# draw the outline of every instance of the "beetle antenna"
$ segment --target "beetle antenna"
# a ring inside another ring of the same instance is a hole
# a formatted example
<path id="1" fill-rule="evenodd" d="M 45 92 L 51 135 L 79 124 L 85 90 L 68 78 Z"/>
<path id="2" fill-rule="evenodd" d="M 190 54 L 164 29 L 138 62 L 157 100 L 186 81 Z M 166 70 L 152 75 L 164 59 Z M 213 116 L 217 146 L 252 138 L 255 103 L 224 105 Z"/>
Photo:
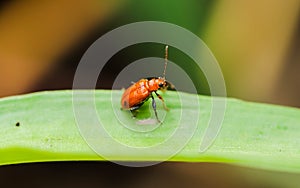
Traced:
<path id="1" fill-rule="evenodd" d="M 166 69 L 168 61 L 168 45 L 166 45 L 165 48 L 165 62 L 163 74 L 163 79 L 165 79 Z"/>

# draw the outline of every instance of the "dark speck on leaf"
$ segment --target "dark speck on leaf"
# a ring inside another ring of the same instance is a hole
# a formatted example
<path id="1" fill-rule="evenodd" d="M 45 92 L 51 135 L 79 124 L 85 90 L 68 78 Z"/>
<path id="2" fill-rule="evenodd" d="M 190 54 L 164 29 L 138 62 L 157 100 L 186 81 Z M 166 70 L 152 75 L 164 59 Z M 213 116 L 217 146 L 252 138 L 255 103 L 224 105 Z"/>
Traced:
<path id="1" fill-rule="evenodd" d="M 21 126 L 20 125 L 20 123 L 18 122 L 14 125 L 17 127 Z"/>

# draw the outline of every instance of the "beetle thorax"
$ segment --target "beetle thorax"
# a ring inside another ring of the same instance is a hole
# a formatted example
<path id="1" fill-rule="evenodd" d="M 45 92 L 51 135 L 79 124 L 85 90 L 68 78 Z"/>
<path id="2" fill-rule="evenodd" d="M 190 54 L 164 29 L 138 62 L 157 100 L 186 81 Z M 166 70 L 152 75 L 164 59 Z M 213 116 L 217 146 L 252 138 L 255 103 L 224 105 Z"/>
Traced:
<path id="1" fill-rule="evenodd" d="M 156 91 L 160 88 L 164 86 L 165 86 L 166 82 L 165 83 L 165 79 L 161 78 L 154 78 L 148 81 L 149 92 L 150 91 L 151 93 L 152 91 Z"/>

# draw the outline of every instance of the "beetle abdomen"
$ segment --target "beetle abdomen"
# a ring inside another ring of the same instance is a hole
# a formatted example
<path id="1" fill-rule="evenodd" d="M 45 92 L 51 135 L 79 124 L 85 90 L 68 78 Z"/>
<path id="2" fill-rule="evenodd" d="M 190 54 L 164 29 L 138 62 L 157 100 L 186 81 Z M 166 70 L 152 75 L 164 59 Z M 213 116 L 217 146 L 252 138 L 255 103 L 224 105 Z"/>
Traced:
<path id="1" fill-rule="evenodd" d="M 141 106 L 139 105 L 145 101 L 145 100 L 149 98 L 150 93 L 148 89 L 147 79 L 143 79 L 139 81 L 131 86 L 127 89 L 126 90 L 122 96 L 121 101 L 121 105 L 123 109 L 130 109 L 136 106 Z"/>

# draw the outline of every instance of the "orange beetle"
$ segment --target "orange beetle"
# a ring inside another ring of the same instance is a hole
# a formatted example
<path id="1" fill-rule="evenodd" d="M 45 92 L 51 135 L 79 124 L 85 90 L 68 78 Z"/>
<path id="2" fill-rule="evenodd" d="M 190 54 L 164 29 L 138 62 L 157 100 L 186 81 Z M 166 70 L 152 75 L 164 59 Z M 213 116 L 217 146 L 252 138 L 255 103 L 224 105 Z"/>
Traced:
<path id="1" fill-rule="evenodd" d="M 163 98 L 157 92 L 157 90 L 166 88 L 172 85 L 167 81 L 165 80 L 165 76 L 166 68 L 168 60 L 168 46 L 166 46 L 165 49 L 165 65 L 163 75 L 163 77 L 153 77 L 139 80 L 139 81 L 135 83 L 125 90 L 125 91 L 122 96 L 121 101 L 121 108 L 125 110 L 129 110 L 133 112 L 139 108 L 151 97 L 152 99 L 152 105 L 157 121 L 160 122 L 157 115 L 156 107 L 156 103 L 152 94 L 154 92 L 158 98 L 162 101 L 164 109 L 168 111 L 168 109 L 165 104 Z"/>

